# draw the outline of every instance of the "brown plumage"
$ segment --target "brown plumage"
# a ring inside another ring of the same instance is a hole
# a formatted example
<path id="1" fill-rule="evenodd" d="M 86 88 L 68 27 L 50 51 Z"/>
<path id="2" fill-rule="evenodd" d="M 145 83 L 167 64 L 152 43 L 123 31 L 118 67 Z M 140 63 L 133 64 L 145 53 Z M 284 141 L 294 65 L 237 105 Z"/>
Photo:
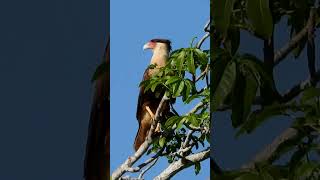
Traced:
<path id="1" fill-rule="evenodd" d="M 152 123 L 152 117 L 146 108 L 149 107 L 153 114 L 155 114 L 159 104 L 165 92 L 164 88 L 158 86 L 154 93 L 150 90 L 144 92 L 144 88 L 145 87 L 141 86 L 138 101 L 137 108 L 136 117 L 139 123 L 139 128 L 135 140 L 134 145 L 134 149 L 137 151 L 141 144 L 144 142 Z M 153 39 L 144 45 L 144 49 L 150 49 L 153 51 L 153 55 L 151 59 L 150 64 L 157 64 L 156 68 L 153 69 L 147 68 L 144 73 L 142 82 L 149 79 L 158 71 L 158 68 L 165 66 L 171 49 L 170 41 L 163 39 Z M 161 112 L 162 117 L 168 116 L 170 113 L 170 106 L 169 102 L 165 103 Z"/>
<path id="2" fill-rule="evenodd" d="M 109 179 L 110 175 L 109 167 L 110 151 L 110 104 L 109 95 L 110 89 L 109 80 L 109 70 L 107 65 L 106 68 L 101 75 L 96 79 L 95 84 L 95 89 L 89 123 L 87 142 L 84 166 L 84 180 L 105 180 Z M 104 57 L 104 61 L 108 64 L 110 63 L 110 37 L 108 40 Z"/>

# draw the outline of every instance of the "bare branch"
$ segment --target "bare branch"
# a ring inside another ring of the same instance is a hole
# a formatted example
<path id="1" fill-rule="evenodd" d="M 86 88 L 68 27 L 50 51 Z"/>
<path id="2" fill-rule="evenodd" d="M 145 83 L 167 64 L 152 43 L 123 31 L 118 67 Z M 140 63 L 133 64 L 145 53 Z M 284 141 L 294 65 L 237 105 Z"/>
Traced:
<path id="1" fill-rule="evenodd" d="M 206 24 L 204 28 L 204 31 L 207 33 L 200 39 L 201 40 L 197 43 L 196 48 L 200 49 L 204 41 L 209 37 L 210 37 L 210 26 L 211 22 L 210 19 L 209 19 Z"/>
<path id="2" fill-rule="evenodd" d="M 195 82 L 199 81 L 203 76 L 207 75 L 207 74 L 209 70 L 210 64 L 208 64 L 205 69 L 199 76 L 199 77 L 196 78 Z"/>
<path id="3" fill-rule="evenodd" d="M 298 33 L 283 47 L 276 52 L 274 56 L 274 65 L 276 65 L 280 63 L 298 44 L 308 33 L 308 29 L 313 26 L 312 25 L 315 17 L 315 11 L 311 9 L 308 21 L 306 26 Z"/>
<path id="4" fill-rule="evenodd" d="M 209 37 L 210 37 L 210 33 L 206 33 L 200 40 L 197 44 L 196 47 L 196 48 L 200 49 L 204 41 Z"/>
<path id="5" fill-rule="evenodd" d="M 282 96 L 281 102 L 287 102 L 298 96 L 303 90 L 309 87 L 316 85 L 320 79 L 320 71 L 318 71 L 313 78 L 311 77 L 308 79 L 302 82 L 301 82 L 293 87 L 286 93 Z"/>
<path id="6" fill-rule="evenodd" d="M 189 145 L 190 139 L 190 138 L 195 131 L 193 130 L 189 130 L 189 131 L 184 142 L 183 144 L 182 142 L 180 149 L 182 149 L 186 147 L 187 147 L 188 143 Z"/>
<path id="7" fill-rule="evenodd" d="M 315 23 L 315 18 L 311 18 L 310 26 L 308 26 L 308 37 L 307 50 L 308 64 L 309 72 L 311 77 L 314 77 L 316 72 L 315 61 L 316 61 L 315 54 L 315 43 L 314 39 Z M 315 10 L 315 9 L 311 9 L 311 11 L 316 11 Z M 312 12 L 311 14 L 315 14 L 316 13 Z"/>
<path id="8" fill-rule="evenodd" d="M 155 165 L 159 158 L 158 156 L 156 159 L 154 159 L 150 165 L 151 166 L 149 166 L 144 170 L 142 171 L 138 178 L 142 179 L 144 174 Z"/>
<path id="9" fill-rule="evenodd" d="M 207 22 L 204 28 L 205 33 L 206 32 L 210 32 L 211 18 L 207 21 Z"/>
<path id="10" fill-rule="evenodd" d="M 154 180 L 165 180 L 169 179 L 182 170 L 193 165 L 198 162 L 201 162 L 206 159 L 209 158 L 210 154 L 210 147 L 203 151 L 193 154 L 192 154 L 188 156 L 183 159 L 179 159 L 179 160 L 172 163 L 163 171 L 156 177 L 155 176 Z"/>
<path id="11" fill-rule="evenodd" d="M 261 162 L 269 159 L 276 150 L 281 143 L 297 135 L 298 131 L 292 128 L 289 128 L 287 129 L 277 137 L 276 137 L 272 143 L 268 145 L 260 152 L 254 157 L 252 161 L 243 165 L 242 168 L 247 168 L 251 169 L 255 167 L 255 165 L 257 162 Z"/>

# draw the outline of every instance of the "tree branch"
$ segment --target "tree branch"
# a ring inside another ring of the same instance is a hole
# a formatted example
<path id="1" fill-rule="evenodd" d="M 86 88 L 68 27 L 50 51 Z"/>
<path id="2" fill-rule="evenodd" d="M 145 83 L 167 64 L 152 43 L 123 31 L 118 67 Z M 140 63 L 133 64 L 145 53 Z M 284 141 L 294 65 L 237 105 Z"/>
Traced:
<path id="1" fill-rule="evenodd" d="M 200 49 L 203 43 L 210 35 L 210 33 L 206 33 L 200 40 L 197 44 L 196 47 L 196 48 Z"/>
<path id="2" fill-rule="evenodd" d="M 204 41 L 209 37 L 210 37 L 210 32 L 209 34 L 210 30 L 210 27 L 211 23 L 210 19 L 209 19 L 204 28 L 204 32 L 206 32 L 206 34 L 202 37 L 198 43 L 197 42 L 196 48 L 200 49 Z"/>
<path id="3" fill-rule="evenodd" d="M 156 177 L 155 176 L 154 180 L 165 180 L 169 179 L 182 170 L 193 165 L 197 162 L 200 162 L 210 157 L 210 147 L 203 151 L 193 154 L 190 155 L 182 159 L 179 159 L 179 160 L 172 163 L 163 171 Z"/>
<path id="4" fill-rule="evenodd" d="M 154 159 L 150 165 L 151 166 L 149 166 L 144 170 L 142 171 L 138 178 L 142 179 L 144 174 L 155 165 L 159 158 L 158 156 L 156 159 Z"/>
<path id="5" fill-rule="evenodd" d="M 314 40 L 315 22 L 315 17 L 311 18 L 310 26 L 308 26 L 308 38 L 307 49 L 308 65 L 310 76 L 313 78 L 315 76 L 316 72 L 315 61 L 316 61 L 315 54 L 315 44 Z M 311 9 L 311 11 L 316 11 L 315 10 L 315 9 Z M 315 14 L 316 13 L 312 12 L 311 14 Z"/>
<path id="6" fill-rule="evenodd" d="M 195 80 L 195 82 L 199 81 L 203 76 L 207 75 L 207 74 L 209 70 L 210 64 L 208 64 L 205 69 Z"/>
<path id="7" fill-rule="evenodd" d="M 159 122 L 160 112 L 163 107 L 164 103 L 170 99 L 164 95 L 160 102 L 156 112 L 155 117 L 153 121 L 147 137 L 145 141 L 144 142 L 135 153 L 133 156 L 129 157 L 128 158 L 123 164 L 112 173 L 112 179 L 115 180 L 119 179 L 124 173 L 128 172 L 134 163 L 140 159 L 141 157 L 147 150 L 152 143 L 152 134 L 153 134 L 157 124 Z"/>
<path id="8" fill-rule="evenodd" d="M 309 87 L 314 86 L 319 82 L 320 78 L 320 71 L 318 71 L 315 75 L 314 77 L 311 77 L 306 80 L 302 82 L 301 82 L 293 87 L 286 93 L 282 96 L 281 102 L 284 103 L 289 101 L 296 97 L 305 89 Z"/>
<path id="9" fill-rule="evenodd" d="M 311 7 L 309 18 L 308 17 L 307 25 L 297 34 L 283 47 L 276 52 L 274 56 L 274 65 L 276 65 L 280 63 L 298 44 L 308 33 L 308 29 L 310 29 L 310 26 L 311 28 L 315 17 L 315 11 Z"/>
<path id="10" fill-rule="evenodd" d="M 292 128 L 289 128 L 284 131 L 277 137 L 276 137 L 272 143 L 268 145 L 260 152 L 253 158 L 253 160 L 243 165 L 242 168 L 247 168 L 252 169 L 254 168 L 256 163 L 264 161 L 269 159 L 276 150 L 281 143 L 291 138 L 292 138 L 298 134 L 298 131 Z"/>

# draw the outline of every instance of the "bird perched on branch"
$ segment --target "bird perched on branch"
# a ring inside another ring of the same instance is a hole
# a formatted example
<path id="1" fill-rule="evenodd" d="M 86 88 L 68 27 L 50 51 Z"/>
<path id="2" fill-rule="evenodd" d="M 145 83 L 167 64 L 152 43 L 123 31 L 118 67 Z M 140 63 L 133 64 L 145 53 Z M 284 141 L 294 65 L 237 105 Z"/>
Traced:
<path id="1" fill-rule="evenodd" d="M 158 107 L 161 100 L 165 92 L 165 88 L 157 88 L 154 93 L 150 90 L 144 92 L 144 85 L 140 86 L 140 90 L 137 107 L 136 117 L 139 123 L 139 128 L 135 140 L 134 144 L 134 148 L 137 152 L 138 149 L 145 140 L 147 136 Z M 145 71 L 143 77 L 143 81 L 150 79 L 152 76 L 158 72 L 160 68 L 165 66 L 167 62 L 171 48 L 171 41 L 164 39 L 153 39 L 146 43 L 143 47 L 144 50 L 151 49 L 153 53 L 150 63 L 151 64 L 156 66 L 152 69 L 148 67 Z M 161 110 L 161 116 L 166 117 L 170 112 L 170 106 L 169 102 L 166 102 Z M 156 130 L 157 132 L 158 126 Z"/>

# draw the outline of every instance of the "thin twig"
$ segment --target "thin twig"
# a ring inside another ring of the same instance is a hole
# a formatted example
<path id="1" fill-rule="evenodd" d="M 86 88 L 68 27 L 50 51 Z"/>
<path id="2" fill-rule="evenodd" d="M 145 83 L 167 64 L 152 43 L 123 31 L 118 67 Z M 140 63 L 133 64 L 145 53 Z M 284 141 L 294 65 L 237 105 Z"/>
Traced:
<path id="1" fill-rule="evenodd" d="M 287 102 L 298 96 L 302 91 L 309 87 L 314 86 L 319 82 L 320 78 L 320 71 L 318 71 L 313 78 L 311 77 L 306 80 L 301 82 L 294 86 L 286 93 L 282 96 L 281 102 Z"/>
<path id="2" fill-rule="evenodd" d="M 207 75 L 207 74 L 209 70 L 210 65 L 208 64 L 205 69 L 199 76 L 199 77 L 196 78 L 195 82 L 199 81 L 203 76 Z"/>
<path id="3" fill-rule="evenodd" d="M 307 24 L 302 30 L 298 33 L 283 47 L 276 52 L 274 56 L 274 65 L 276 65 L 280 63 L 299 43 L 306 35 L 307 37 L 308 30 L 312 24 L 313 20 L 315 17 L 315 13 L 314 11 L 310 11 L 310 13 Z"/>
<path id="4" fill-rule="evenodd" d="M 200 40 L 197 44 L 196 47 L 196 48 L 200 49 L 205 40 L 209 37 L 210 37 L 210 33 L 206 33 Z"/>
<path id="5" fill-rule="evenodd" d="M 180 116 L 178 112 L 177 112 L 173 106 L 173 105 L 170 101 L 169 105 L 170 104 L 171 109 L 176 116 Z"/>
<path id="6" fill-rule="evenodd" d="M 190 138 L 195 131 L 193 130 L 189 130 L 189 131 L 184 142 L 182 143 L 180 149 L 182 149 L 186 147 L 187 147 L 188 143 L 190 142 Z"/>
<path id="7" fill-rule="evenodd" d="M 158 156 L 157 158 L 153 160 L 151 164 L 145 169 L 144 169 L 138 177 L 138 178 L 142 179 L 144 174 L 155 165 L 159 158 Z"/>
<path id="8" fill-rule="evenodd" d="M 281 143 L 297 135 L 298 131 L 292 128 L 288 128 L 276 138 L 274 140 L 271 144 L 268 145 L 260 152 L 253 158 L 253 160 L 243 165 L 242 168 L 254 168 L 256 163 L 259 162 L 261 162 L 269 159 L 276 150 Z"/>

